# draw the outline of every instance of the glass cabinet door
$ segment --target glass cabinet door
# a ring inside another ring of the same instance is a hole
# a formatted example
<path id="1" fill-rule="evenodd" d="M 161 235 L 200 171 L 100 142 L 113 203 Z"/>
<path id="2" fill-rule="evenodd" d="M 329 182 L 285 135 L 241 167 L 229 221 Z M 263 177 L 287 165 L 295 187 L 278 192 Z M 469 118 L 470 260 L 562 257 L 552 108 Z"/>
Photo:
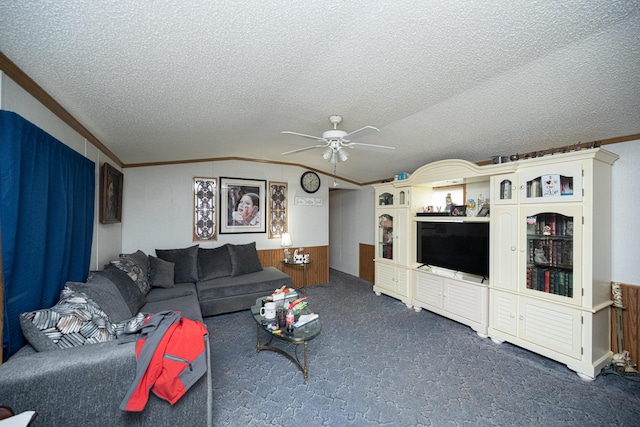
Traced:
<path id="1" fill-rule="evenodd" d="M 529 170 L 522 170 L 520 177 L 520 203 L 535 203 L 578 202 L 582 200 L 582 168 L 580 164 L 568 165 L 570 166 L 555 165 L 555 168 L 550 167 L 544 168 L 533 168 Z"/>
<path id="2" fill-rule="evenodd" d="M 572 304 L 581 304 L 581 226 L 582 220 L 580 207 L 574 206 L 559 209 L 555 206 L 550 206 L 554 209 L 546 209 L 538 207 L 523 210 L 521 221 L 525 221 L 526 227 L 524 246 L 521 250 L 524 254 L 526 268 L 522 291 L 528 294 Z"/>
<path id="3" fill-rule="evenodd" d="M 393 260 L 394 253 L 393 248 L 394 237 L 393 232 L 393 216 L 387 213 L 379 215 L 378 220 L 378 258 Z"/>
<path id="4" fill-rule="evenodd" d="M 500 175 L 492 177 L 493 183 L 491 202 L 496 205 L 508 205 L 517 203 L 518 197 L 517 188 L 517 174 L 513 173 L 511 174 Z"/>
<path id="5" fill-rule="evenodd" d="M 410 206 L 410 191 L 411 191 L 409 187 L 402 187 L 397 189 L 396 190 L 396 205 L 399 207 L 406 207 Z"/>
<path id="6" fill-rule="evenodd" d="M 394 204 L 394 197 L 393 193 L 388 192 L 384 192 L 378 195 L 378 206 L 393 206 Z"/>

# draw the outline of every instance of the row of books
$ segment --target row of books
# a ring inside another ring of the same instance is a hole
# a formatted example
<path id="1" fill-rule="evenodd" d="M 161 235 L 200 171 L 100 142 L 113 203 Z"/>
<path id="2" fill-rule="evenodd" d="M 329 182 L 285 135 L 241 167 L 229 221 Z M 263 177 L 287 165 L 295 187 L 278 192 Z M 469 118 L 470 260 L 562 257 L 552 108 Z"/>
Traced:
<path id="1" fill-rule="evenodd" d="M 526 284 L 527 288 L 547 293 L 569 297 L 573 297 L 573 273 L 567 271 L 555 269 L 547 269 L 535 267 L 528 267 L 527 270 Z"/>
<path id="2" fill-rule="evenodd" d="M 385 259 L 393 259 L 392 255 L 392 251 L 393 245 L 391 244 L 386 244 L 382 243 L 380 248 L 381 252 L 381 257 Z"/>
<path id="3" fill-rule="evenodd" d="M 573 177 L 569 177 L 556 174 L 549 175 L 544 175 L 533 180 L 527 182 L 526 187 L 526 198 L 537 197 L 548 197 L 569 196 L 573 195 Z"/>
<path id="4" fill-rule="evenodd" d="M 573 268 L 573 240 L 534 239 L 528 239 L 528 264 L 540 264 L 568 268 Z"/>
<path id="5" fill-rule="evenodd" d="M 570 236 L 573 236 L 573 217 L 565 216 L 561 214 L 551 213 L 545 213 L 532 216 L 527 218 L 527 222 L 528 226 L 527 230 L 527 234 L 532 235 Z M 545 227 L 549 227 L 546 230 Z"/>

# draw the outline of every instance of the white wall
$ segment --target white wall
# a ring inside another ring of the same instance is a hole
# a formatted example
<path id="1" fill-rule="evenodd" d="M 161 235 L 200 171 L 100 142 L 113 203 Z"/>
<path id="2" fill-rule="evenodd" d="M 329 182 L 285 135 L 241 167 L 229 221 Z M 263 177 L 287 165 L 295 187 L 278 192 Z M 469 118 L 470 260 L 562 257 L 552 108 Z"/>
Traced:
<path id="1" fill-rule="evenodd" d="M 629 284 L 640 285 L 640 188 L 640 140 L 608 145 L 603 148 L 621 156 L 614 164 L 612 170 L 612 263 L 612 280 Z"/>
<path id="2" fill-rule="evenodd" d="M 99 166 L 106 161 L 115 167 L 119 168 L 116 164 L 78 133 L 60 119 L 21 87 L 0 71 L 0 109 L 15 112 L 31 122 L 76 151 L 93 161 L 96 165 L 96 198 L 94 222 L 94 231 L 90 269 L 101 269 L 103 264 L 111 259 L 117 258 L 121 247 L 121 224 L 104 225 L 99 223 L 98 216 L 99 209 L 98 205 L 99 187 Z"/>
<path id="3" fill-rule="evenodd" d="M 612 275 L 611 280 L 629 284 L 640 285 L 640 264 L 638 257 L 640 248 L 640 140 L 607 145 L 603 148 L 619 155 L 620 159 L 615 162 L 612 168 Z M 359 261 L 357 255 L 358 243 L 373 244 L 374 231 L 374 197 L 372 187 L 368 186 L 357 191 L 341 192 L 332 191 L 330 197 L 331 201 L 330 218 L 330 267 L 358 276 Z"/>
<path id="4" fill-rule="evenodd" d="M 329 245 L 328 204 L 328 179 L 321 174 L 321 188 L 311 196 L 300 188 L 300 177 L 304 169 L 292 166 L 235 160 L 227 161 L 209 162 L 125 168 L 124 175 L 122 251 L 126 253 L 139 249 L 154 256 L 156 249 L 183 248 L 198 244 L 202 247 L 216 247 L 226 243 L 240 244 L 255 241 L 258 249 L 280 248 L 280 239 L 268 239 L 268 233 L 232 234 L 218 234 L 217 242 L 193 242 L 192 237 L 193 215 L 193 177 L 208 177 L 212 178 L 229 177 L 273 181 L 288 182 L 288 229 L 295 247 Z M 295 206 L 295 197 L 310 197 L 322 199 L 322 206 Z"/>
<path id="5" fill-rule="evenodd" d="M 359 189 L 347 190 L 337 190 L 331 191 L 329 196 L 330 202 L 329 218 L 330 228 L 329 240 L 330 248 L 330 267 L 356 276 L 359 276 L 359 243 L 374 244 L 374 231 L 373 227 L 375 214 L 374 203 L 374 190 L 372 186 L 364 186 Z"/>

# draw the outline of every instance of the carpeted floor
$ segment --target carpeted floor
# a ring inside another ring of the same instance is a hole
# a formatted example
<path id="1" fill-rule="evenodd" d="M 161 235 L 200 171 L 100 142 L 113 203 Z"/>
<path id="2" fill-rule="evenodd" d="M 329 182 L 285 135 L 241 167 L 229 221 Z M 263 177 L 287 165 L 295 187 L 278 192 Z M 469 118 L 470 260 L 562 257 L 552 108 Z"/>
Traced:
<path id="1" fill-rule="evenodd" d="M 307 287 L 311 309 L 320 314 L 323 332 L 309 344 L 309 383 L 305 384 L 302 374 L 287 358 L 268 350 L 255 355 L 256 325 L 248 311 L 206 318 L 206 323 L 211 334 L 213 390 L 213 421 L 215 426 L 502 426 L 640 426 L 640 384 L 615 375 L 599 376 L 594 382 L 585 382 L 563 365 L 509 344 L 498 345 L 487 339 L 481 339 L 470 328 L 424 310 L 418 313 L 393 298 L 374 295 L 371 283 L 331 269 L 329 284 Z"/>

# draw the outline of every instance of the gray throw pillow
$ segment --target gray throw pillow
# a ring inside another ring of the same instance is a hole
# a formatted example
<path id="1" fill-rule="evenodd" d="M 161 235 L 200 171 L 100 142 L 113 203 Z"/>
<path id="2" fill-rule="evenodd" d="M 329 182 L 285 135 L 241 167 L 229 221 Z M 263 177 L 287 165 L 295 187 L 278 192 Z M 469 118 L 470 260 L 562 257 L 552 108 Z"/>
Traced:
<path id="1" fill-rule="evenodd" d="M 61 293 L 61 297 L 58 303 L 51 308 L 29 312 L 21 313 L 20 322 L 24 336 L 37 351 L 46 351 L 58 348 L 64 349 L 89 344 L 109 341 L 115 338 L 112 330 L 113 326 L 104 312 L 97 304 L 84 293 L 73 291 L 66 286 Z M 51 343 L 46 343 L 47 338 Z"/>
<path id="2" fill-rule="evenodd" d="M 35 351 L 40 352 L 59 349 L 55 342 L 50 338 L 40 329 L 37 326 L 33 321 L 35 315 L 35 311 L 30 313 L 21 313 L 20 317 L 19 317 L 21 329 L 24 336 L 28 343 L 32 346 Z M 32 317 L 32 313 L 34 313 Z"/>
<path id="3" fill-rule="evenodd" d="M 231 276 L 232 272 L 232 267 L 227 244 L 219 247 L 210 249 L 199 248 L 198 253 L 198 270 L 199 280 L 202 281 L 223 277 Z"/>
<path id="4" fill-rule="evenodd" d="M 138 313 L 140 309 L 146 302 L 146 298 L 140 291 L 136 283 L 123 271 L 111 265 L 106 265 L 103 271 L 92 271 L 86 283 L 108 279 L 110 281 L 117 287 L 124 300 L 129 308 L 131 314 Z"/>
<path id="5" fill-rule="evenodd" d="M 147 315 L 143 313 L 139 313 L 135 316 L 116 323 L 112 322 L 98 304 L 83 292 L 74 291 L 66 285 L 61 293 L 60 299 L 56 305 L 50 308 L 20 314 L 20 324 L 25 337 L 35 350 L 39 352 L 59 349 L 63 349 L 113 340 L 123 334 L 130 334 L 140 329 Z"/>
<path id="6" fill-rule="evenodd" d="M 81 292 L 85 294 L 95 302 L 106 314 L 112 322 L 119 322 L 130 318 L 133 314 L 130 310 L 126 302 L 118 289 L 112 281 L 102 276 L 93 276 L 87 283 L 71 282 L 67 282 L 66 286 L 73 291 L 77 292 Z"/>
<path id="7" fill-rule="evenodd" d="M 253 243 L 242 245 L 235 245 L 229 244 L 228 246 L 229 255 L 231 262 L 232 269 L 231 276 L 236 276 L 261 271 L 262 267 L 257 254 L 256 247 L 256 242 L 251 242 Z"/>
<path id="8" fill-rule="evenodd" d="M 180 249 L 162 250 L 156 249 L 157 256 L 162 259 L 174 263 L 174 283 L 194 283 L 198 281 L 198 273 L 197 258 L 199 245 L 195 245 L 188 248 Z"/>
<path id="9" fill-rule="evenodd" d="M 151 286 L 154 287 L 167 288 L 171 288 L 175 286 L 174 279 L 174 263 L 149 255 L 150 273 L 149 277 Z"/>
<path id="10" fill-rule="evenodd" d="M 121 254 L 118 260 L 110 262 L 111 264 L 125 272 L 135 281 L 143 295 L 145 295 L 149 292 L 150 288 L 148 277 L 149 263 L 147 255 L 139 250 L 132 254 Z"/>

